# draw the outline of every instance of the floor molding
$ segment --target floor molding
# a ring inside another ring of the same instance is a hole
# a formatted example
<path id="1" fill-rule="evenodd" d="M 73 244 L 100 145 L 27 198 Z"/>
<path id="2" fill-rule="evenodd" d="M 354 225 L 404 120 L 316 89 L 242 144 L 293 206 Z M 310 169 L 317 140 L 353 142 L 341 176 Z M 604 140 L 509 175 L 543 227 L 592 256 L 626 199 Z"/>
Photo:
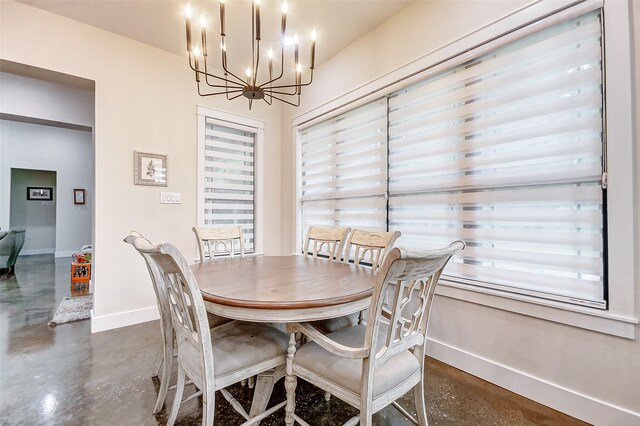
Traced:
<path id="1" fill-rule="evenodd" d="M 640 424 L 640 414 L 574 391 L 496 362 L 478 356 L 433 339 L 428 339 L 427 354 L 433 358 L 530 399 L 584 421 L 593 424 L 605 424 L 609 426 Z"/>
<path id="2" fill-rule="evenodd" d="M 22 249 L 19 255 L 22 256 L 34 255 L 45 254 L 51 254 L 55 253 L 55 249 L 51 248 L 47 248 L 43 249 Z"/>
<path id="3" fill-rule="evenodd" d="M 91 312 L 91 332 L 95 333 L 142 323 L 159 319 L 159 313 L 156 306 L 106 315 L 96 316 L 93 309 Z"/>

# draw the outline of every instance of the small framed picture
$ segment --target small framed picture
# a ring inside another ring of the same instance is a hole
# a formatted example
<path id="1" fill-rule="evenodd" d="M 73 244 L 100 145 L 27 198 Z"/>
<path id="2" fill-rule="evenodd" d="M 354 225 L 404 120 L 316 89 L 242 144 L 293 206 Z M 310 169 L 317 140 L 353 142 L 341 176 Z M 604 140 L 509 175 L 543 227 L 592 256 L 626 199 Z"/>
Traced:
<path id="1" fill-rule="evenodd" d="M 27 187 L 27 200 L 32 200 L 53 201 L 53 187 Z"/>
<path id="2" fill-rule="evenodd" d="M 167 155 L 153 154 L 134 151 L 134 185 L 167 186 Z"/>
<path id="3" fill-rule="evenodd" d="M 85 189 L 74 189 L 74 204 L 79 205 L 84 205 L 85 203 Z"/>

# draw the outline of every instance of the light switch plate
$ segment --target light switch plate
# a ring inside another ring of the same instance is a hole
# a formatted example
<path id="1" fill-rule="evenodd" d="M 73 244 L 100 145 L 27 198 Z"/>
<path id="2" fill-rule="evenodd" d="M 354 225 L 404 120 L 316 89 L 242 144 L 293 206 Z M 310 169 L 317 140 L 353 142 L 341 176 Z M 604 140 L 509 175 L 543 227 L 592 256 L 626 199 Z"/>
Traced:
<path id="1" fill-rule="evenodd" d="M 163 204 L 181 204 L 181 193 L 177 193 L 161 192 L 160 195 L 160 203 Z"/>

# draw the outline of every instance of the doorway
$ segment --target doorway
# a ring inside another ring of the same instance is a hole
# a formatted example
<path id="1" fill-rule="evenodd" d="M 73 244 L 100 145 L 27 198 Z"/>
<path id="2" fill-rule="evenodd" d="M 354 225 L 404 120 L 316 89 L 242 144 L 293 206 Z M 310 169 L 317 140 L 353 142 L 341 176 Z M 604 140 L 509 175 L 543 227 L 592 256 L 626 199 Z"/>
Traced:
<path id="1" fill-rule="evenodd" d="M 10 222 L 10 228 L 26 228 L 25 243 L 20 255 L 48 254 L 56 252 L 56 199 L 57 173 L 53 171 L 11 168 Z"/>

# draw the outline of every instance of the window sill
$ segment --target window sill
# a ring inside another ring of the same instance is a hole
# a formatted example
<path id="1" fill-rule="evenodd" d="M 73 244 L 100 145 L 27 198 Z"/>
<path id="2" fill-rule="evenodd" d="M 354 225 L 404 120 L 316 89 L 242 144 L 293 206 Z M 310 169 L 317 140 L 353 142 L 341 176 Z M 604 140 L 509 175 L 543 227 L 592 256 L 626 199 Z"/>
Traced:
<path id="1" fill-rule="evenodd" d="M 478 288 L 470 285 L 441 280 L 435 294 L 442 296 L 490 307 L 546 320 L 602 333 L 635 340 L 635 330 L 638 323 L 638 318 L 613 314 L 607 311 L 602 311 L 550 301 L 483 288 Z"/>

